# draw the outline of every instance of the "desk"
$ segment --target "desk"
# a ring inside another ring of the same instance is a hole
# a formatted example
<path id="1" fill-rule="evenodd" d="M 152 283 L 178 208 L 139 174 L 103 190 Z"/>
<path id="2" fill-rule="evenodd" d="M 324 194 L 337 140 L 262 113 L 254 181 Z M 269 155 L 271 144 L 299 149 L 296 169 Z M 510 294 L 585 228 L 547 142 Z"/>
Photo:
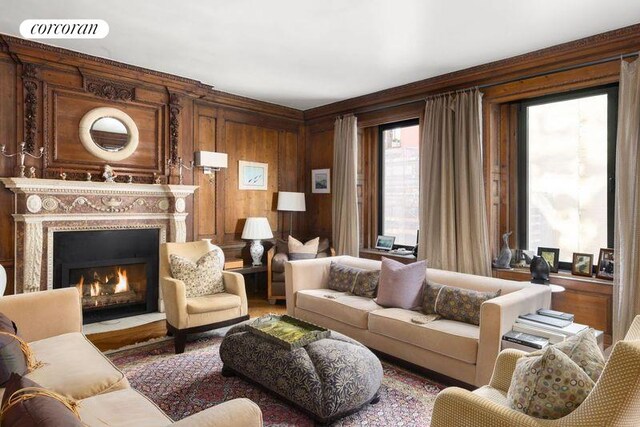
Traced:
<path id="1" fill-rule="evenodd" d="M 400 262 L 406 264 L 408 264 L 416 262 L 416 258 L 413 254 L 407 255 L 402 255 L 390 253 L 387 251 L 365 248 L 359 248 L 359 256 L 362 258 L 377 260 L 381 260 L 382 256 L 383 257 L 389 258 Z"/>

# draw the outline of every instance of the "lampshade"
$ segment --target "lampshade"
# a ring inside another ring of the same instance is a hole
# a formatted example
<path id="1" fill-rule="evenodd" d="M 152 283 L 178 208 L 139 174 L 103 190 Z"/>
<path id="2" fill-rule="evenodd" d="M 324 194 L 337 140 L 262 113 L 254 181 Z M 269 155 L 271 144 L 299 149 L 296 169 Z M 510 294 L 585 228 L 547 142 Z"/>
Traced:
<path id="1" fill-rule="evenodd" d="M 298 192 L 291 192 L 280 191 L 278 194 L 278 198 L 277 211 L 306 211 L 305 201 L 305 197 L 304 193 Z"/>
<path id="2" fill-rule="evenodd" d="M 265 217 L 250 217 L 246 219 L 241 239 L 254 240 L 268 239 L 273 238 L 273 236 L 271 228 L 267 218 Z"/>

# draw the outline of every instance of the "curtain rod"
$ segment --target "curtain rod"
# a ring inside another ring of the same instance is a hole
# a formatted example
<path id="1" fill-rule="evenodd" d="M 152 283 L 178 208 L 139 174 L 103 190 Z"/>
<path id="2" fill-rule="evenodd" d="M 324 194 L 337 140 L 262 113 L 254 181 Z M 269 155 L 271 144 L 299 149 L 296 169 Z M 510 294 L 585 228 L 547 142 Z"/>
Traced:
<path id="1" fill-rule="evenodd" d="M 525 79 L 545 76 L 560 72 L 567 71 L 608 62 L 615 60 L 620 60 L 636 56 L 640 56 L 640 52 L 635 52 L 633 53 L 623 54 L 609 57 L 598 60 L 588 62 L 560 68 L 538 73 L 522 76 L 515 78 L 494 83 L 489 83 L 475 86 L 464 89 L 455 90 L 426 96 L 415 97 L 407 101 L 391 105 L 385 105 L 377 108 L 365 109 L 355 114 L 360 114 L 370 112 L 406 105 L 423 100 L 431 99 L 439 96 L 476 89 L 483 89 L 519 81 Z"/>

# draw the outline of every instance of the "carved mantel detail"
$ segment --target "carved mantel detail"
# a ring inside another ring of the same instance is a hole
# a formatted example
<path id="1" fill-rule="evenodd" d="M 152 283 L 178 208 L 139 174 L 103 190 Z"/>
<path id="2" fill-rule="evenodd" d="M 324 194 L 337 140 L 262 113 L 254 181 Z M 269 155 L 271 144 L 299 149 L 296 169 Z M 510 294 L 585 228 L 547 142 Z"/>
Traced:
<path id="1" fill-rule="evenodd" d="M 91 77 L 87 77 L 83 79 L 84 90 L 88 92 L 100 97 L 111 100 L 124 101 L 126 102 L 135 100 L 135 86 Z"/>
<path id="2" fill-rule="evenodd" d="M 24 92 L 24 141 L 26 144 L 26 148 L 29 153 L 33 153 L 35 148 L 37 135 L 37 112 L 38 98 L 37 94 L 38 88 L 38 82 L 37 78 L 38 70 L 34 64 L 24 63 L 22 66 L 22 77 Z"/>
<path id="3" fill-rule="evenodd" d="M 169 112 L 170 116 L 169 121 L 170 153 L 170 160 L 175 164 L 178 160 L 179 128 L 179 116 L 181 108 L 179 97 L 176 93 L 169 93 Z"/>
<path id="4" fill-rule="evenodd" d="M 15 265 L 15 285 L 16 293 L 29 292 L 53 288 L 53 234 L 57 232 L 87 230 L 110 230 L 140 228 L 158 228 L 161 232 L 161 241 L 186 242 L 186 219 L 188 214 L 183 209 L 184 199 L 194 193 L 198 186 L 110 183 L 22 178 L 0 178 L 5 187 L 14 193 L 16 210 L 14 214 L 16 254 Z"/>

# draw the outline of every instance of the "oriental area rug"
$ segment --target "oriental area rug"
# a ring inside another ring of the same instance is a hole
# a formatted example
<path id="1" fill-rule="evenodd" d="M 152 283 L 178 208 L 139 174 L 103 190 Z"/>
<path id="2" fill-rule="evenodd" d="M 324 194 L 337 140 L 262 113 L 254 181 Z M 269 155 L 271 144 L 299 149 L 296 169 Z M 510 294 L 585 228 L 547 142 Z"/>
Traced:
<path id="1" fill-rule="evenodd" d="M 305 414 L 270 392 L 239 377 L 222 377 L 221 372 L 223 364 L 219 356 L 219 347 L 222 340 L 220 335 L 210 334 L 188 342 L 185 354 L 174 355 L 173 339 L 165 340 L 111 353 L 107 356 L 124 372 L 132 386 L 152 400 L 175 421 L 225 401 L 241 397 L 249 398 L 261 407 L 265 426 L 313 426 L 314 422 Z M 428 426 L 436 396 L 445 386 L 391 364 L 383 360 L 384 377 L 380 392 L 380 401 L 334 423 L 335 426 Z"/>

